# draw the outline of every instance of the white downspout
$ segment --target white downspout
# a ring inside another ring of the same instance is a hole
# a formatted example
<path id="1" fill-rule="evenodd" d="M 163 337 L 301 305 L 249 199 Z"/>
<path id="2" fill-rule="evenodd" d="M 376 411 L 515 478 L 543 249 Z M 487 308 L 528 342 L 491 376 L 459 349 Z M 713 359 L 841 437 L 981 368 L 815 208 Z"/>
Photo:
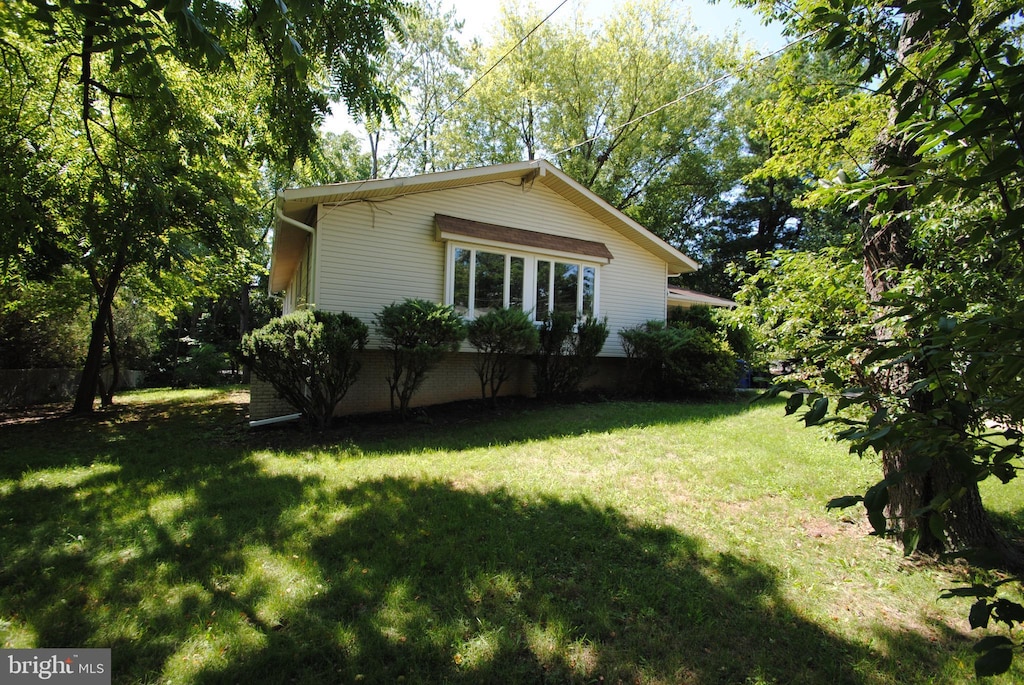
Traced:
<path id="1" fill-rule="evenodd" d="M 312 235 L 316 234 L 315 233 L 314 229 L 310 226 L 285 215 L 279 207 L 275 211 L 275 215 L 278 220 L 289 225 L 304 231 Z"/>
<path id="2" fill-rule="evenodd" d="M 315 236 L 316 231 L 310 226 L 294 219 L 286 215 L 280 205 L 274 208 L 274 216 L 280 221 L 310 234 L 310 236 Z M 249 428 L 255 428 L 291 421 L 295 421 L 302 418 L 302 413 L 296 414 L 288 414 L 278 417 L 271 417 L 267 419 L 259 419 L 249 422 Z M 280 190 L 278 194 L 278 201 L 283 200 L 284 196 Z M 313 250 L 315 251 L 316 245 L 315 240 L 313 243 Z"/>
<path id="3" fill-rule="evenodd" d="M 278 191 L 276 207 L 275 208 L 275 217 L 279 222 L 301 230 L 305 232 L 311 236 L 312 246 L 310 253 L 310 273 L 309 296 L 311 300 L 315 300 L 316 290 L 318 278 L 317 268 L 317 257 L 316 232 L 313 227 L 285 215 L 281 207 L 281 203 L 283 200 L 283 191 Z"/>
<path id="4" fill-rule="evenodd" d="M 250 421 L 248 424 L 250 428 L 258 427 L 291 421 L 298 420 L 303 416 L 300 412 L 291 414 L 263 419 Z"/>

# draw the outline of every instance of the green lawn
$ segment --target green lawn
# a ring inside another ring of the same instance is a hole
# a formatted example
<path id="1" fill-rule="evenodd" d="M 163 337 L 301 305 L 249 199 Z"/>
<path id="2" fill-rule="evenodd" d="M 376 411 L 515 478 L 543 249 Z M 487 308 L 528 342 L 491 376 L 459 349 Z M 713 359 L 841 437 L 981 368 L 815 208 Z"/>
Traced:
<path id="1" fill-rule="evenodd" d="M 252 432 L 245 428 L 247 395 L 241 391 L 139 392 L 122 398 L 117 409 L 89 420 L 24 416 L 0 425 L 0 634 L 4 647 L 111 647 L 116 683 L 441 683 L 960 683 L 974 676 L 966 600 L 937 600 L 942 590 L 964 580 L 964 571 L 904 561 L 895 543 L 870 537 L 857 512 L 825 512 L 824 501 L 860 490 L 878 476 L 877 462 L 858 459 L 772 406 L 609 403 L 509 409 L 443 417 L 402 427 L 360 420 L 319 437 L 292 428 Z M 1016 483 L 991 495 L 1004 521 L 1020 521 L 1024 500 Z M 997 683 L 1022 680 L 1021 663 Z"/>

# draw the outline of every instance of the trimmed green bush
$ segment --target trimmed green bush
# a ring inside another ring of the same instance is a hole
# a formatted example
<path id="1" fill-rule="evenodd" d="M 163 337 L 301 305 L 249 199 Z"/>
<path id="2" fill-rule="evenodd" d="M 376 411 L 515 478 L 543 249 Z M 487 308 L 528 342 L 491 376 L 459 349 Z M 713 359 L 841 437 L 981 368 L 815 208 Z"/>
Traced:
<path id="1" fill-rule="evenodd" d="M 588 318 L 580 318 L 568 312 L 554 312 L 543 321 L 539 331 L 538 351 L 534 356 L 535 368 L 534 377 L 536 394 L 542 397 L 562 395 L 576 392 L 585 378 L 591 373 L 594 362 L 609 334 L 606 322 Z"/>
<path id="2" fill-rule="evenodd" d="M 651 321 L 644 324 L 620 331 L 620 337 L 633 368 L 631 376 L 639 393 L 662 397 L 712 396 L 725 394 L 735 389 L 739 372 L 735 356 L 723 338 L 704 328 L 682 324 L 668 325 L 660 321 Z"/>
<path id="3" fill-rule="evenodd" d="M 474 363 L 481 385 L 481 392 L 484 399 L 490 396 L 491 400 L 495 401 L 502 385 L 511 377 L 512 365 L 518 357 L 532 354 L 538 345 L 539 335 L 528 313 L 515 309 L 500 308 L 491 311 L 469 323 L 467 329 L 469 342 L 479 351 Z"/>
<path id="4" fill-rule="evenodd" d="M 407 299 L 403 302 L 390 304 L 375 316 L 376 327 L 384 342 L 384 348 L 390 352 L 388 382 L 391 393 L 391 407 L 394 412 L 397 408 L 402 419 L 407 418 L 410 401 L 428 372 L 440 362 L 446 352 L 455 352 L 466 335 L 465 326 L 452 307 L 418 299 Z"/>
<path id="5" fill-rule="evenodd" d="M 242 350 L 256 375 L 271 383 L 277 392 L 303 413 L 310 425 L 318 431 L 328 427 L 336 407 L 357 377 L 360 365 L 357 355 L 366 345 L 369 330 L 359 319 L 346 313 L 333 313 L 315 310 L 301 310 L 272 320 L 265 326 L 245 336 L 242 343 Z"/>

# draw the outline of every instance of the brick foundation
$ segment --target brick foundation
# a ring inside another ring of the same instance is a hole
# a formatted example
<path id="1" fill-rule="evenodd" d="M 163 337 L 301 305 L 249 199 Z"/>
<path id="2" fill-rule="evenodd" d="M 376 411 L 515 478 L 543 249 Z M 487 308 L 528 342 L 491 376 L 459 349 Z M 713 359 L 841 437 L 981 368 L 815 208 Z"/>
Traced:
<path id="1" fill-rule="evenodd" d="M 455 401 L 481 398 L 480 382 L 473 365 L 474 353 L 454 353 L 447 356 L 438 367 L 430 371 L 412 399 L 411 407 L 427 406 Z M 368 349 L 361 356 L 362 366 L 357 380 L 336 408 L 335 415 L 342 415 L 390 411 L 390 392 L 387 382 L 387 354 L 381 351 Z M 250 393 L 250 421 L 291 414 L 297 410 L 279 396 L 270 384 L 253 376 Z M 601 358 L 597 362 L 595 373 L 584 382 L 584 388 L 618 388 L 626 359 Z M 501 387 L 500 396 L 529 396 L 533 394 L 532 367 L 530 362 L 523 360 L 514 376 Z"/>

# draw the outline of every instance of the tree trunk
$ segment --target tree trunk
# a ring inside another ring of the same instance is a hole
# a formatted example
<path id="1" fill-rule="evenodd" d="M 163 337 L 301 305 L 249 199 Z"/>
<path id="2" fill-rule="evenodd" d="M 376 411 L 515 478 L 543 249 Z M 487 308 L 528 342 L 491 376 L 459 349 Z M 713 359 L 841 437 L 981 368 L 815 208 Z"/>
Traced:
<path id="1" fill-rule="evenodd" d="M 954 466 L 948 458 L 936 458 L 926 472 L 910 469 L 912 454 L 900 449 L 889 449 L 882 452 L 883 473 L 886 478 L 897 476 L 895 484 L 888 487 L 889 503 L 887 514 L 890 526 L 898 533 L 916 530 L 920 534 L 918 550 L 929 553 L 982 549 L 995 552 L 1011 566 L 1020 566 L 1021 556 L 995 529 L 983 507 L 976 481 Z M 863 271 L 865 287 L 870 300 L 876 303 L 898 283 L 901 271 L 916 266 L 917 259 L 912 246 L 912 227 L 907 217 L 912 207 L 911 199 L 904 193 L 889 213 L 890 221 L 873 225 L 870 219 L 876 212 L 870 207 L 862 227 Z M 918 161 L 913 148 L 896 131 L 896 107 L 890 111 L 889 125 L 881 134 L 875 150 L 876 172 L 881 176 L 891 169 L 911 168 Z M 926 370 L 909 360 L 876 375 L 870 382 L 881 395 L 894 398 L 906 397 L 914 382 L 924 377 Z M 936 537 L 928 524 L 930 513 L 918 514 L 938 495 L 963 491 L 963 495 L 955 499 L 943 513 L 945 535 Z M 913 13 L 906 16 L 897 53 L 897 61 L 901 62 L 927 38 L 910 36 L 910 29 L 921 15 Z M 907 413 L 923 416 L 929 415 L 932 401 L 929 393 L 915 393 L 907 399 Z M 879 321 L 874 328 L 874 336 L 879 342 L 891 339 L 895 333 L 887 323 Z"/>
<path id="2" fill-rule="evenodd" d="M 113 405 L 113 398 L 118 386 L 120 374 L 119 359 L 119 353 L 113 316 L 111 307 L 106 316 L 107 321 L 106 326 L 111 373 L 111 380 L 109 386 L 102 381 L 102 366 L 98 385 L 101 402 L 101 406 L 105 407 Z"/>
<path id="3" fill-rule="evenodd" d="M 238 340 L 240 341 L 250 332 L 251 320 L 251 308 L 250 285 L 245 283 L 239 288 L 239 335 Z M 241 365 L 242 383 L 248 385 L 251 381 L 251 367 L 249 363 L 245 362 L 244 357 Z"/>
<path id="4" fill-rule="evenodd" d="M 80 382 L 76 394 L 71 414 L 76 415 L 92 413 L 102 367 L 104 342 L 107 334 L 107 322 L 125 265 L 124 254 L 119 254 L 108 276 L 97 289 L 98 303 L 96 315 L 92 323 L 89 347 Z"/>

